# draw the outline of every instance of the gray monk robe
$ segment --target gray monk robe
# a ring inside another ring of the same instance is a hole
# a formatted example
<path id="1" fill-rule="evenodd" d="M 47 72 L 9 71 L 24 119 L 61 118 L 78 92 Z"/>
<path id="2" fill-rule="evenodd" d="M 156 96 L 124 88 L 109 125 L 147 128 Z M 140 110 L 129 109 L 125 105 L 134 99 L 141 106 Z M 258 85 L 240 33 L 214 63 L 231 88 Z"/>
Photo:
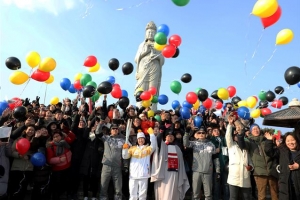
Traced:
<path id="1" fill-rule="evenodd" d="M 161 142 L 160 152 L 158 149 L 154 152 L 153 156 L 151 178 L 151 182 L 155 182 L 154 184 L 155 198 L 157 200 L 183 200 L 186 192 L 190 186 L 188 180 L 185 170 L 185 168 L 182 153 L 179 147 L 175 145 L 176 152 L 178 156 L 178 171 L 168 171 L 168 146 L 162 140 Z"/>

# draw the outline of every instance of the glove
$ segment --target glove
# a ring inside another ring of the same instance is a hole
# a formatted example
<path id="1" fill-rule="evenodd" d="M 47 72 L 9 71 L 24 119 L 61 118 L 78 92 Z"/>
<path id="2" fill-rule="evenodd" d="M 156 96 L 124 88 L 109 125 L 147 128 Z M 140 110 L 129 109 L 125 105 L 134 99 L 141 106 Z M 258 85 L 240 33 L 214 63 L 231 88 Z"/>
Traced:
<path id="1" fill-rule="evenodd" d="M 129 147 L 129 146 L 126 142 L 123 146 L 123 149 L 128 149 Z"/>
<path id="2" fill-rule="evenodd" d="M 252 171 L 253 169 L 254 168 L 250 165 L 249 165 L 247 166 L 246 167 L 247 171 Z"/>
<path id="3" fill-rule="evenodd" d="M 216 182 L 220 182 L 221 178 L 221 174 L 219 173 L 217 173 L 216 176 Z"/>
<path id="4" fill-rule="evenodd" d="M 36 96 L 36 103 L 39 104 L 40 97 L 38 96 Z"/>
<path id="5" fill-rule="evenodd" d="M 30 105 L 30 99 L 26 98 L 23 104 L 24 107 L 25 105 L 25 107 L 29 105 Z"/>
<path id="6" fill-rule="evenodd" d="M 153 132 L 154 132 L 152 128 L 150 126 L 150 129 L 149 127 L 147 131 L 149 135 L 153 134 Z"/>

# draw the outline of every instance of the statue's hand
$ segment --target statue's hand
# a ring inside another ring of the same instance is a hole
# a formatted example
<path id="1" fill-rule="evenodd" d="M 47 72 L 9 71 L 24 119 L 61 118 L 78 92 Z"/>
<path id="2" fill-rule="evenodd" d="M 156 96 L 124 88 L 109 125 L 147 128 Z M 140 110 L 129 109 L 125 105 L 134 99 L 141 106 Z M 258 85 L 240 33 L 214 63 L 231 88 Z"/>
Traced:
<path id="1" fill-rule="evenodd" d="M 138 73 L 137 72 L 135 76 L 137 81 L 138 79 L 139 81 L 139 77 L 140 78 Z"/>

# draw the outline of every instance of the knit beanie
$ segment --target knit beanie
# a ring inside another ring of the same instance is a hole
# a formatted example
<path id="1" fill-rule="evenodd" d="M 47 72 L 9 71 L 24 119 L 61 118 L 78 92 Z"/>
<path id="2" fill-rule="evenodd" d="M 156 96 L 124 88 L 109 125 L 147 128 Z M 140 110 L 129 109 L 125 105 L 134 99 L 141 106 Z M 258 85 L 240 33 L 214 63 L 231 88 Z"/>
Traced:
<path id="1" fill-rule="evenodd" d="M 259 125 L 254 123 L 254 125 L 253 123 L 250 127 L 250 134 L 252 131 L 253 127 L 257 126 L 259 129 L 260 131 L 260 129 Z"/>

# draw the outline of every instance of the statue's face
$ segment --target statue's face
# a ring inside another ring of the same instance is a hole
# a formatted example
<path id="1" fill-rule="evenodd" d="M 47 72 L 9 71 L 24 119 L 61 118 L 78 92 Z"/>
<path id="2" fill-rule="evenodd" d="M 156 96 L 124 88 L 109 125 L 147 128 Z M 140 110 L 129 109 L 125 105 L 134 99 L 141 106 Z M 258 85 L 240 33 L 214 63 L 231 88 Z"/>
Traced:
<path id="1" fill-rule="evenodd" d="M 154 41 L 154 36 L 156 33 L 156 31 L 151 29 L 147 29 L 146 32 L 146 39 L 149 40 Z"/>

